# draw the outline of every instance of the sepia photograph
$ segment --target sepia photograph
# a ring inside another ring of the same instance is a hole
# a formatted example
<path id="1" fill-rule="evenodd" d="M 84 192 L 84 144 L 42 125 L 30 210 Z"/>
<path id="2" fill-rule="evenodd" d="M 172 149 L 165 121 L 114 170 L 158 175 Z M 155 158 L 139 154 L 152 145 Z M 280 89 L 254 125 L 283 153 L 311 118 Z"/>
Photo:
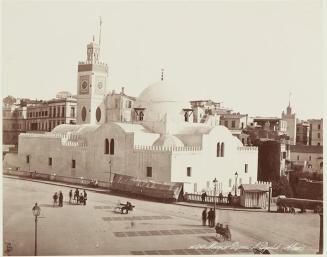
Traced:
<path id="1" fill-rule="evenodd" d="M 224 255 L 284 254 L 299 255 L 323 254 L 323 118 L 324 114 L 323 19 L 323 0 L 214 0 L 210 1 L 116 0 L 2 0 L 2 168 L 2 238 L 3 256 L 138 255 Z"/>

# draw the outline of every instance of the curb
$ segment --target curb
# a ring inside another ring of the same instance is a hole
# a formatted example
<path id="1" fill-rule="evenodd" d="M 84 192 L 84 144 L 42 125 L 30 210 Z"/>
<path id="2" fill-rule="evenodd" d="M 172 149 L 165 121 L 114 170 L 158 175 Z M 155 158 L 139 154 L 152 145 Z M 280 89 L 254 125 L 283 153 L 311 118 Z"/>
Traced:
<path id="1" fill-rule="evenodd" d="M 61 186 L 71 188 L 78 188 L 99 193 L 107 194 L 111 191 L 108 190 L 102 189 L 98 189 L 82 186 L 80 185 L 68 184 L 61 182 L 54 182 L 39 180 L 29 178 L 19 177 L 12 175 L 3 174 L 3 178 L 4 177 L 12 179 L 15 179 L 29 181 L 45 184 Z"/>
<path id="2" fill-rule="evenodd" d="M 270 213 L 266 210 L 262 209 L 251 209 L 229 208 L 216 206 L 216 209 L 219 210 L 225 210 L 238 211 L 255 212 L 266 213 Z M 174 203 L 174 204 L 183 206 L 199 208 L 203 209 L 204 208 L 213 208 L 213 206 L 211 205 L 203 205 L 203 206 L 191 204 L 178 203 Z"/>

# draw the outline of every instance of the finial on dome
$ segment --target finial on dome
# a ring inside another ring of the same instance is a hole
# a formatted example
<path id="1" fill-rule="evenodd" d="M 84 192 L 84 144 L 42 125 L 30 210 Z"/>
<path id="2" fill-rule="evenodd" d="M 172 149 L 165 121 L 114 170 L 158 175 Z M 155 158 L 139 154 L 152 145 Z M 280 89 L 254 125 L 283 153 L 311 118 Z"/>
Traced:
<path id="1" fill-rule="evenodd" d="M 162 67 L 161 72 L 161 81 L 165 80 L 164 79 L 164 69 Z"/>
<path id="2" fill-rule="evenodd" d="M 93 43 L 95 40 L 95 36 L 93 34 Z"/>

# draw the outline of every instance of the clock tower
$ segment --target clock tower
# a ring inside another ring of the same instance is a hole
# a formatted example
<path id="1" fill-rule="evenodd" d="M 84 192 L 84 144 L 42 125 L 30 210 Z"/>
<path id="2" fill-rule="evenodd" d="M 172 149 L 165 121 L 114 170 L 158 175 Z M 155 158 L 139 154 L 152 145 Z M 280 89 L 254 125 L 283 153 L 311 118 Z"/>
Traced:
<path id="1" fill-rule="evenodd" d="M 93 36 L 93 41 L 87 45 L 87 60 L 83 62 L 79 62 L 78 67 L 77 90 L 77 124 L 101 124 L 105 122 L 105 97 L 107 90 L 107 86 L 108 68 L 107 64 L 99 62 L 100 48 L 100 38 L 98 43 L 95 42 Z M 101 20 L 100 23 L 101 26 Z"/>

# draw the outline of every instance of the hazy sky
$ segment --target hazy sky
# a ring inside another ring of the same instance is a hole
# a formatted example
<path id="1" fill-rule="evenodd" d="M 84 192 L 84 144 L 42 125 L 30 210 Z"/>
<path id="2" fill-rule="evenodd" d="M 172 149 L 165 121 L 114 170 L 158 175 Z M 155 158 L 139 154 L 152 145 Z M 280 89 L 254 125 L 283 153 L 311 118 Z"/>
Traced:
<path id="1" fill-rule="evenodd" d="M 299 118 L 320 118 L 323 114 L 322 49 L 322 2 L 317 0 L 233 1 L 179 1 L 100 1 L 7 1 L 3 2 L 2 15 L 3 70 L 2 95 L 43 99 L 53 98 L 58 91 L 66 90 L 76 94 L 77 74 L 77 63 L 86 59 L 86 46 L 92 39 L 93 33 L 98 39 L 99 29 L 99 15 L 103 19 L 102 35 L 101 60 L 109 64 L 109 88 L 119 90 L 123 85 L 127 94 L 137 96 L 148 85 L 160 79 L 160 69 L 164 68 L 166 81 L 180 88 L 189 99 L 211 99 L 220 102 L 238 112 L 259 115 L 280 116 L 282 111 L 288 105 L 289 92 L 292 92 L 291 103 Z"/>

